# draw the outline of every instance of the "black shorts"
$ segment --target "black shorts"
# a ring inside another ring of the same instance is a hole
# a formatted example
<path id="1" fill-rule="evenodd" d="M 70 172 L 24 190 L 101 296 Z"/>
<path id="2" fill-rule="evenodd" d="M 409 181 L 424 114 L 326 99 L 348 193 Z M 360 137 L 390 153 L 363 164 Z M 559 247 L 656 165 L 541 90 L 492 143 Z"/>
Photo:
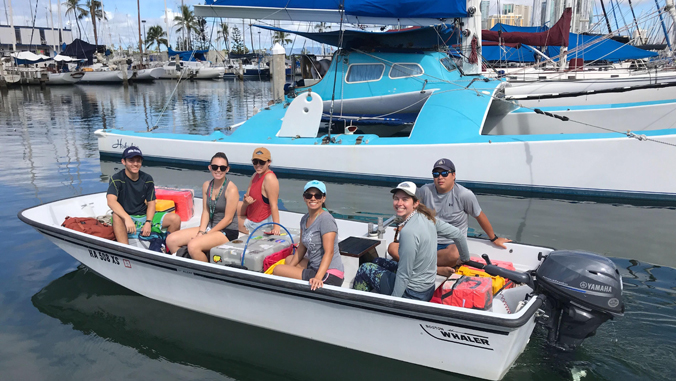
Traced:
<path id="1" fill-rule="evenodd" d="M 322 281 L 324 284 L 341 287 L 344 280 L 332 274 L 326 273 Z M 302 280 L 308 281 L 316 276 L 317 270 L 307 268 L 302 270 Z"/>
<path id="2" fill-rule="evenodd" d="M 229 240 L 227 241 L 231 241 L 236 240 L 239 236 L 239 232 L 238 230 L 230 229 L 226 229 L 222 230 L 222 232 L 226 237 Z"/>

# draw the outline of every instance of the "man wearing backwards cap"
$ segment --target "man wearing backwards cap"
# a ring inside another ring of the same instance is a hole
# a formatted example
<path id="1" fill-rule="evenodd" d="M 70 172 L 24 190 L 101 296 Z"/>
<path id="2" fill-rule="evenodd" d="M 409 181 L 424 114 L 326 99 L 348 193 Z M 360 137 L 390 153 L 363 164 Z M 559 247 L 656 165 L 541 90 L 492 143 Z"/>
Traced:
<path id="1" fill-rule="evenodd" d="M 452 161 L 446 158 L 441 158 L 434 163 L 432 173 L 434 182 L 418 188 L 416 194 L 422 203 L 436 211 L 436 217 L 448 223 L 457 227 L 466 235 L 468 227 L 468 214 L 476 219 L 493 244 L 506 249 L 504 243 L 512 241 L 508 239 L 499 237 L 494 232 L 491 224 L 479 205 L 476 197 L 473 192 L 459 184 L 455 183 L 456 176 L 455 167 Z M 459 257 L 458 250 L 450 239 L 438 238 L 438 270 L 441 275 L 449 273 L 451 267 L 456 265 Z"/>
<path id="2" fill-rule="evenodd" d="M 121 162 L 125 168 L 111 177 L 107 194 L 107 203 L 113 212 L 113 225 L 116 241 L 127 244 L 129 237 L 137 234 L 137 230 L 141 230 L 142 236 L 149 236 L 151 231 L 160 232 L 162 228 L 166 228 L 169 233 L 180 229 L 180 217 L 174 213 L 155 213 L 155 191 L 153 178 L 145 172 L 140 171 L 143 158 L 141 150 L 137 147 L 131 146 L 124 150 Z"/>

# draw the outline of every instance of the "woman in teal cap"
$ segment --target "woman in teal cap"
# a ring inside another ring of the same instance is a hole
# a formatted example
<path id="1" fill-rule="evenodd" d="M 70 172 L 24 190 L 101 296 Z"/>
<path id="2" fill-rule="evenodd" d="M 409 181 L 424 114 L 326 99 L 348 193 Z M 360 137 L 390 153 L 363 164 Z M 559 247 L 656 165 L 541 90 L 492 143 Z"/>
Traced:
<path id="1" fill-rule="evenodd" d="M 344 270 L 339 251 L 337 235 L 338 231 L 336 222 L 332 215 L 325 209 L 326 187 L 323 182 L 312 180 L 305 185 L 303 196 L 309 212 L 301 218 L 300 225 L 301 234 L 299 246 L 294 256 L 287 257 L 286 264 L 277 266 L 273 269 L 273 274 L 276 275 L 308 281 L 312 290 L 320 288 L 325 284 L 336 286 L 341 286 L 343 282 Z"/>

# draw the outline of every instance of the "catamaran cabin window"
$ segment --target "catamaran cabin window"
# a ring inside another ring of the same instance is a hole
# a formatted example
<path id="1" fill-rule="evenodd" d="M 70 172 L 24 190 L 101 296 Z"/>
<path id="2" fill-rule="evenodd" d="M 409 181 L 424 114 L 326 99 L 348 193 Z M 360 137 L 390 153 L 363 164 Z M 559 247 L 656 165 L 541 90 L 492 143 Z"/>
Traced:
<path id="1" fill-rule="evenodd" d="M 423 74 L 423 69 L 420 65 L 416 64 L 394 64 L 390 70 L 389 77 L 393 79 L 398 78 L 403 78 L 410 77 L 419 76 Z"/>
<path id="2" fill-rule="evenodd" d="M 457 69 L 457 68 L 456 64 L 452 61 L 450 57 L 447 57 L 440 59 L 440 61 L 447 71 L 451 72 Z"/>
<path id="3" fill-rule="evenodd" d="M 167 65 L 170 66 L 174 66 L 177 64 L 175 62 L 171 62 Z"/>
<path id="4" fill-rule="evenodd" d="M 352 64 L 349 68 L 346 77 L 346 83 L 355 83 L 364 82 L 377 81 L 381 79 L 384 72 L 385 66 L 384 64 Z"/>

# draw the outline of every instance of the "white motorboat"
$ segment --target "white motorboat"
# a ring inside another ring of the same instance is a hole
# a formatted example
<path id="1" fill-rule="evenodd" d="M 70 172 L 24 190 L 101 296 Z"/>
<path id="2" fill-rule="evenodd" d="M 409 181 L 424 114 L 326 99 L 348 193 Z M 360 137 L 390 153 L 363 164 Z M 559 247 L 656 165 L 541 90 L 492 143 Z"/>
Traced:
<path id="1" fill-rule="evenodd" d="M 84 69 L 84 75 L 82 78 L 81 83 L 87 83 L 91 84 L 100 83 L 121 83 L 124 81 L 124 77 L 123 73 L 119 70 L 111 70 L 107 67 L 102 65 L 94 68 L 90 68 L 90 70 Z"/>
<path id="2" fill-rule="evenodd" d="M 483 267 L 488 273 L 501 275 L 522 284 L 495 294 L 491 309 L 484 311 L 405 299 L 350 289 L 359 262 L 359 258 L 343 255 L 345 279 L 342 287 L 327 286 L 312 292 L 307 282 L 260 273 L 242 268 L 205 263 L 159 253 L 70 230 L 61 226 L 66 216 L 94 217 L 108 212 L 104 192 L 42 204 L 22 211 L 17 216 L 83 264 L 110 280 L 147 297 L 206 314 L 427 367 L 493 380 L 501 379 L 523 351 L 536 324 L 536 317 L 542 315 L 542 323 L 550 330 L 549 339 L 553 345 L 572 350 L 586 338 L 593 335 L 600 324 L 624 311 L 621 276 L 610 259 L 586 253 L 563 251 L 508 242 L 508 250 L 499 249 L 483 239 L 469 239 L 470 252 L 513 262 L 517 271 L 510 271 L 491 265 Z M 380 256 L 394 234 L 380 225 L 374 231 L 380 231 L 382 238 L 370 233 L 367 223 L 338 219 L 339 241 L 353 236 L 380 241 Z M 299 213 L 279 212 L 282 225 L 297 227 L 301 217 Z M 183 227 L 198 226 L 202 202 L 195 200 L 195 214 Z M 302 324 L 288 324 L 289 321 L 302 321 Z"/>
<path id="3" fill-rule="evenodd" d="M 163 65 L 164 72 L 159 78 L 164 79 L 218 79 L 222 78 L 225 72 L 225 68 L 223 67 L 212 66 L 208 63 L 192 61 L 179 61 L 178 71 L 175 61 L 171 61 Z"/>
<path id="4" fill-rule="evenodd" d="M 164 73 L 164 69 L 160 67 L 155 68 L 149 68 L 139 69 L 135 70 L 132 79 L 138 81 L 153 81 L 157 79 L 161 78 Z"/>

